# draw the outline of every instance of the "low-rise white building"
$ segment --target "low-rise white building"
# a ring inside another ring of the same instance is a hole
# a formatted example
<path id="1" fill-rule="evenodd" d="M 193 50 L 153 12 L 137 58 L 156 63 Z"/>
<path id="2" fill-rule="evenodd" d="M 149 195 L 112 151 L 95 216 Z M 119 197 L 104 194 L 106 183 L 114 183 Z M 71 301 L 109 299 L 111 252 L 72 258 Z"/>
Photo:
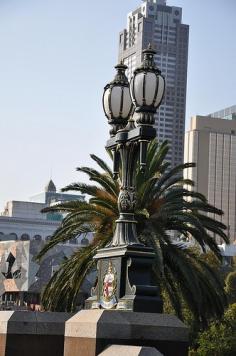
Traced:
<path id="1" fill-rule="evenodd" d="M 42 213 L 42 209 L 58 202 L 76 200 L 84 200 L 84 196 L 73 194 L 67 194 L 56 191 L 56 186 L 51 179 L 46 186 L 44 192 L 34 196 L 28 201 L 11 201 L 7 202 L 4 210 L 0 216 L 0 241 L 5 240 L 4 235 L 10 235 L 12 239 L 25 241 L 30 240 L 36 240 L 41 241 L 50 239 L 52 235 L 59 226 L 63 217 L 63 215 L 59 213 Z M 69 244 L 79 244 L 86 245 L 93 235 L 88 236 L 82 236 L 67 243 Z"/>

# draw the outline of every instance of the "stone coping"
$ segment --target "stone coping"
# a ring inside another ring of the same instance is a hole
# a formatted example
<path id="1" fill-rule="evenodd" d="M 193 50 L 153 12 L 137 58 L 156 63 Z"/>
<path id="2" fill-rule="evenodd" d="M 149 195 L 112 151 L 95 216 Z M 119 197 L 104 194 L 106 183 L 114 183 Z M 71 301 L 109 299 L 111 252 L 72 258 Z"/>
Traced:
<path id="1" fill-rule="evenodd" d="M 131 356 L 163 356 L 163 354 L 162 354 L 154 348 L 148 347 L 133 346 L 121 345 L 113 345 L 108 347 L 101 353 L 97 356 L 116 356 L 120 355 Z"/>
<path id="2" fill-rule="evenodd" d="M 179 320 L 174 315 L 130 312 L 129 311 L 87 310 L 82 310 L 76 314 L 51 312 L 9 311 L 0 311 L 0 356 L 74 356 L 119 355 L 133 356 L 137 355 L 144 356 L 160 355 L 157 351 L 161 352 L 166 356 L 173 356 L 173 350 L 175 356 L 187 356 L 188 344 L 188 328 Z M 123 352 L 118 351 L 122 347 Z"/>
<path id="3" fill-rule="evenodd" d="M 70 337 L 88 338 L 93 338 L 130 339 L 130 338 L 135 339 L 170 340 L 187 341 L 189 332 L 188 329 L 175 315 L 149 313 L 142 313 L 126 311 L 89 310 L 82 310 L 66 322 L 65 336 Z"/>
<path id="4" fill-rule="evenodd" d="M 65 324 L 68 319 L 70 319 L 73 314 L 69 313 L 51 312 L 41 312 L 19 311 L 0 311 L 0 334 L 29 334 L 46 335 L 64 335 L 65 329 Z"/>

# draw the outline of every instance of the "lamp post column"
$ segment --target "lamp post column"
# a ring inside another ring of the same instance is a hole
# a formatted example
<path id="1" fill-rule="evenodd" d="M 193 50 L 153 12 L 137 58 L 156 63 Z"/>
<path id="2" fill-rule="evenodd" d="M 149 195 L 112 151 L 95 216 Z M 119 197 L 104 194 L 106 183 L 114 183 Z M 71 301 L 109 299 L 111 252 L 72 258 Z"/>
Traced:
<path id="1" fill-rule="evenodd" d="M 156 137 L 156 131 L 154 127 L 154 115 L 161 102 L 164 93 L 165 83 L 160 71 L 154 66 L 154 50 L 149 48 L 143 52 L 144 56 L 143 65 L 134 71 L 130 86 L 125 75 L 126 66 L 122 64 L 116 66 L 117 72 L 114 80 L 105 87 L 103 98 L 103 107 L 109 123 L 112 127 L 110 133 L 111 137 L 105 147 L 113 152 L 114 177 L 116 178 L 121 171 L 121 185 L 118 199 L 119 217 L 116 223 L 116 228 L 111 243 L 105 248 L 98 251 L 95 257 L 97 261 L 98 277 L 97 285 L 92 291 L 92 297 L 86 301 L 86 308 L 120 309 L 144 312 L 162 312 L 162 301 L 159 294 L 159 289 L 154 281 L 152 269 L 155 255 L 152 249 L 141 244 L 137 236 L 135 215 L 136 197 L 136 174 L 138 169 L 144 172 L 146 165 L 146 155 L 149 142 Z M 133 118 L 134 107 L 135 109 L 136 123 Z"/>
<path id="2" fill-rule="evenodd" d="M 118 199 L 118 207 L 120 215 L 116 223 L 116 228 L 110 246 L 134 245 L 141 246 L 137 236 L 136 225 L 137 223 L 135 219 L 136 193 L 135 175 L 138 155 L 138 146 L 136 142 L 130 142 L 122 141 L 117 144 L 118 157 L 119 157 L 121 169 L 121 184 L 120 191 Z"/>

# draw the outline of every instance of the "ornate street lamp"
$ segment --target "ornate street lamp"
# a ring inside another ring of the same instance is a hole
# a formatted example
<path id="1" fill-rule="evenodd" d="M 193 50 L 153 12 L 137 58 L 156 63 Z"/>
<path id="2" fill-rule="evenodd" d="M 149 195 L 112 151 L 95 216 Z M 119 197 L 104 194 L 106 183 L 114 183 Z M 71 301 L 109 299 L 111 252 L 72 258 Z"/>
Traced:
<path id="1" fill-rule="evenodd" d="M 149 48 L 143 51 L 144 57 L 143 65 L 136 69 L 132 78 L 130 86 L 132 99 L 135 106 L 135 111 L 139 114 L 136 122 L 138 126 L 143 125 L 154 125 L 155 122 L 154 115 L 157 109 L 160 105 L 163 98 L 165 87 L 165 81 L 161 74 L 160 70 L 155 66 L 154 60 L 154 56 L 156 52 L 149 46 Z"/>
<path id="2" fill-rule="evenodd" d="M 112 128 L 109 135 L 113 136 L 116 134 L 118 130 L 124 128 L 126 125 L 133 108 L 129 87 L 129 83 L 127 78 L 125 74 L 127 67 L 122 62 L 114 68 L 118 71 L 113 81 L 105 86 L 104 90 L 103 99 L 103 106 L 105 114 L 108 119 L 108 123 L 112 126 Z"/>
<path id="3" fill-rule="evenodd" d="M 160 105 L 164 94 L 165 82 L 159 69 L 155 67 L 154 59 L 155 51 L 150 47 L 143 51 L 144 60 L 142 65 L 134 71 L 130 86 L 125 75 L 126 66 L 122 64 L 116 65 L 117 73 L 115 79 L 104 88 L 103 107 L 109 123 L 112 127 L 110 134 L 111 138 L 107 142 L 106 149 L 113 151 L 113 168 L 114 178 L 117 178 L 120 171 L 121 186 L 118 200 L 119 216 L 113 238 L 109 246 L 98 251 L 95 257 L 97 261 L 98 275 L 97 285 L 92 292 L 92 297 L 86 301 L 86 308 L 120 309 L 147 312 L 162 312 L 162 301 L 159 295 L 159 291 L 153 279 L 152 267 L 155 256 L 152 248 L 145 247 L 138 239 L 136 228 L 137 222 L 135 218 L 136 194 L 136 173 L 138 169 L 145 172 L 147 147 L 150 141 L 156 137 L 154 114 Z"/>

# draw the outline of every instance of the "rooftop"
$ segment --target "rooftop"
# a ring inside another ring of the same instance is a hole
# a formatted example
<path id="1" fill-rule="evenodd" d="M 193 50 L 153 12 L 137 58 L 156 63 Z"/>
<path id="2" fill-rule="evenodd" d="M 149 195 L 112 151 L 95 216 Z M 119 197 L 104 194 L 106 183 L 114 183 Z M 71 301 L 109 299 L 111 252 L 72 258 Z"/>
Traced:
<path id="1" fill-rule="evenodd" d="M 215 112 L 208 115 L 209 116 L 213 118 L 217 118 L 228 119 L 235 120 L 236 118 L 236 105 L 235 105 L 228 107 L 221 110 Z"/>

